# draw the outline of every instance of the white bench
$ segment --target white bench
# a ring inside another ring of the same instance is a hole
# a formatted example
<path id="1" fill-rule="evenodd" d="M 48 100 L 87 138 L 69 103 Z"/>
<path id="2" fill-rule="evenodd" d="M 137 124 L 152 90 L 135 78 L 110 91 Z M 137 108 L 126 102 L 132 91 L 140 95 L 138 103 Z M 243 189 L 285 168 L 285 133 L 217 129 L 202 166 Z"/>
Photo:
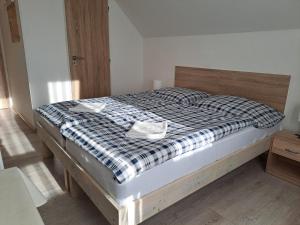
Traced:
<path id="1" fill-rule="evenodd" d="M 35 187 L 22 173 L 18 168 L 9 168 L 11 169 L 0 170 L 0 225 L 44 225 L 40 215 L 35 206 L 39 206 L 47 202 L 44 198 Z"/>

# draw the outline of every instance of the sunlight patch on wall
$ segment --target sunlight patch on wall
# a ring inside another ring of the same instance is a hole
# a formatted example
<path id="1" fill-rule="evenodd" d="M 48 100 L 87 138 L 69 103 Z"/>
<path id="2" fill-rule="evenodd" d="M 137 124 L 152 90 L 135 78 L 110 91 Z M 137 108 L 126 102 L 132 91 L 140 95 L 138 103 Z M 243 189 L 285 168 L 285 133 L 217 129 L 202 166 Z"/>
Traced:
<path id="1" fill-rule="evenodd" d="M 0 109 L 5 109 L 9 107 L 9 102 L 7 98 L 0 98 Z"/>
<path id="2" fill-rule="evenodd" d="M 72 82 L 73 94 L 73 98 L 76 99 L 80 99 L 80 82 L 77 80 L 73 80 Z"/>
<path id="3" fill-rule="evenodd" d="M 56 81 L 54 82 L 48 82 L 48 87 L 49 99 L 50 103 L 53 103 L 63 101 L 71 100 L 72 98 L 72 86 L 71 81 Z"/>

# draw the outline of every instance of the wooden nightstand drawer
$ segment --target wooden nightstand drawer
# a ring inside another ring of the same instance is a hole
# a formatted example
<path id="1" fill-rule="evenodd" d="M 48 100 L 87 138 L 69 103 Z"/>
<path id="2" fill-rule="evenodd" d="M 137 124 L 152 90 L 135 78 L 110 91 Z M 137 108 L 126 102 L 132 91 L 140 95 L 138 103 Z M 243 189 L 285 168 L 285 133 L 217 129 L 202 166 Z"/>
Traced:
<path id="1" fill-rule="evenodd" d="M 272 150 L 272 152 L 280 155 L 293 160 L 300 162 L 300 146 L 295 144 L 284 141 L 283 141 L 280 139 L 275 139 L 274 142 Z"/>
<path id="2" fill-rule="evenodd" d="M 275 134 L 273 141 L 272 147 L 269 153 L 266 171 L 271 174 L 300 186 L 300 139 L 292 132 L 284 130 Z"/>

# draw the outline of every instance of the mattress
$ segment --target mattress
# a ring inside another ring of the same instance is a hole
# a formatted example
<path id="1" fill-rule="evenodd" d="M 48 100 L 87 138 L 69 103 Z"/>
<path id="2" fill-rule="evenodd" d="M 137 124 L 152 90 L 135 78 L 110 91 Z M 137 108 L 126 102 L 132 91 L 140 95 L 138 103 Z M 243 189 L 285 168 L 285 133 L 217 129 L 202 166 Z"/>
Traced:
<path id="1" fill-rule="evenodd" d="M 70 155 L 72 155 L 91 176 L 121 205 L 125 205 L 129 201 L 137 199 L 174 181 L 179 178 L 191 173 L 227 156 L 228 155 L 236 151 L 247 147 L 266 137 L 281 129 L 279 124 L 273 128 L 259 129 L 252 127 L 247 128 L 239 132 L 230 135 L 220 140 L 196 150 L 192 152 L 188 152 L 175 158 L 148 170 L 142 173 L 138 176 L 128 181 L 121 184 L 114 180 L 112 172 L 88 153 L 83 150 L 73 142 L 67 139 L 66 144 L 66 149 Z"/>
<path id="2" fill-rule="evenodd" d="M 59 128 L 53 124 L 48 120 L 40 114 L 39 113 L 35 113 L 35 117 L 37 122 L 54 138 L 61 147 L 65 147 L 66 143 L 66 142 L 65 138 L 61 135 Z"/>

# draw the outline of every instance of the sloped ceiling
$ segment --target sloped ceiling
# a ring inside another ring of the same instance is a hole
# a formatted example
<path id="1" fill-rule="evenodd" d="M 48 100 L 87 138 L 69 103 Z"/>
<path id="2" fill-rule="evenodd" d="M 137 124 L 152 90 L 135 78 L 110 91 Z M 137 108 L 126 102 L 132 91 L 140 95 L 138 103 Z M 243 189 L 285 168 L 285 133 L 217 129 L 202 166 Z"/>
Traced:
<path id="1" fill-rule="evenodd" d="M 292 29 L 296 29 L 300 28 L 300 0 L 116 0 L 119 5 L 144 37 L 174 36 L 227 33 L 262 31 L 273 30 Z"/>

